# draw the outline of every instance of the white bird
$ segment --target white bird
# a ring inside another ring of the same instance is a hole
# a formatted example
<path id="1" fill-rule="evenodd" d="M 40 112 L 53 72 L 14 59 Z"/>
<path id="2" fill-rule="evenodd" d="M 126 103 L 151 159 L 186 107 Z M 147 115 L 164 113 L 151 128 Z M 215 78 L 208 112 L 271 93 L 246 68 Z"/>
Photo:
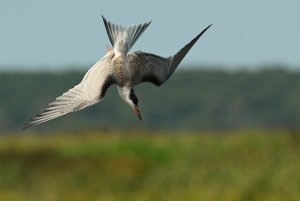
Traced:
<path id="1" fill-rule="evenodd" d="M 141 114 L 138 105 L 138 99 L 134 92 L 134 87 L 143 82 L 150 82 L 158 86 L 162 85 L 170 77 L 184 57 L 196 42 L 211 25 L 207 27 L 190 42 L 177 52 L 175 55 L 164 58 L 156 55 L 139 51 L 129 52 L 133 45 L 150 24 L 152 22 L 127 26 L 116 25 L 108 21 L 102 16 L 107 33 L 113 48 L 108 50 L 107 54 L 88 70 L 81 82 L 73 88 L 66 92 L 48 105 L 42 112 L 25 124 L 24 128 L 26 128 L 40 124 L 59 117 L 72 112 L 75 112 L 97 103 L 103 99 L 107 90 L 111 85 L 116 84 L 120 96 L 134 111 L 141 121 Z"/>

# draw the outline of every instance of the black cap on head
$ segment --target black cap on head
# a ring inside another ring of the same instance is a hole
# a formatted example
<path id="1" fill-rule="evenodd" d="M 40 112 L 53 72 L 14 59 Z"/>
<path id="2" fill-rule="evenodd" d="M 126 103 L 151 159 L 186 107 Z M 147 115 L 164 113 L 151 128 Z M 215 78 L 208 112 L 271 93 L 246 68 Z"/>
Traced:
<path id="1" fill-rule="evenodd" d="M 133 89 L 131 89 L 130 92 L 129 96 L 130 100 L 133 100 L 131 101 L 135 104 L 133 105 L 138 105 L 138 99 L 136 95 L 135 94 Z"/>

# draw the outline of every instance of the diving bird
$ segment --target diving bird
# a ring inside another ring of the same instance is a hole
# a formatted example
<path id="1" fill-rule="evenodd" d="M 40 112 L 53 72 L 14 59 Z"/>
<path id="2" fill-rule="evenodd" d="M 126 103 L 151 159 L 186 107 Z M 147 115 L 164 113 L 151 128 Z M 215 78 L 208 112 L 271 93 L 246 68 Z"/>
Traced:
<path id="1" fill-rule="evenodd" d="M 42 112 L 25 124 L 24 128 L 26 128 L 40 124 L 59 117 L 69 113 L 75 112 L 97 103 L 103 99 L 108 88 L 113 84 L 117 85 L 118 95 L 131 107 L 141 121 L 141 113 L 138 106 L 138 99 L 134 91 L 134 87 L 139 84 L 145 82 L 150 82 L 157 86 L 161 85 L 168 80 L 187 53 L 204 33 L 211 25 L 207 27 L 192 40 L 174 55 L 165 58 L 157 55 L 140 51 L 129 51 L 134 44 L 150 24 L 151 22 L 126 26 L 116 25 L 102 17 L 108 36 L 113 48 L 109 49 L 105 56 L 89 69 L 80 83 L 51 102 Z"/>

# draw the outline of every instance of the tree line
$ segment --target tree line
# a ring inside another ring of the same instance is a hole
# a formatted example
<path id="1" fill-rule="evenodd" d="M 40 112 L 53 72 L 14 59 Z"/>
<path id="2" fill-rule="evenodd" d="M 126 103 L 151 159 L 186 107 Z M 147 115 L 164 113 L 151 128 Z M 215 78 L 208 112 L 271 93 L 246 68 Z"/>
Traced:
<path id="1" fill-rule="evenodd" d="M 112 86 L 107 92 L 106 96 L 101 103 L 73 114 L 62 117 L 35 128 L 39 130 L 74 129 L 163 129 L 168 130 L 177 129 L 181 130 L 214 129 L 259 128 L 283 128 L 300 129 L 300 72 L 294 72 L 278 69 L 261 70 L 253 72 L 239 71 L 234 72 L 217 70 L 194 70 L 177 71 L 165 84 L 160 87 L 145 83 L 136 88 L 136 93 L 138 97 L 143 120 L 139 121 L 133 112 L 118 96 L 116 87 Z M 44 73 L 0 73 L 0 130 L 5 131 L 21 129 L 23 124 L 51 102 L 58 96 L 81 81 L 84 72 L 76 72 Z"/>

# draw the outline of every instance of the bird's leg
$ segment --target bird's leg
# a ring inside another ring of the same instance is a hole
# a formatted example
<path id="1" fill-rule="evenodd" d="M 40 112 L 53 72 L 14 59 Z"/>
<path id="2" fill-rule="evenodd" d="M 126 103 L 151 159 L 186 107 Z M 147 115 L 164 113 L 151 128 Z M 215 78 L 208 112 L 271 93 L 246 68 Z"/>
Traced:
<path id="1" fill-rule="evenodd" d="M 106 46 L 107 52 L 109 52 L 113 50 L 113 48 L 112 48 L 107 45 Z"/>

